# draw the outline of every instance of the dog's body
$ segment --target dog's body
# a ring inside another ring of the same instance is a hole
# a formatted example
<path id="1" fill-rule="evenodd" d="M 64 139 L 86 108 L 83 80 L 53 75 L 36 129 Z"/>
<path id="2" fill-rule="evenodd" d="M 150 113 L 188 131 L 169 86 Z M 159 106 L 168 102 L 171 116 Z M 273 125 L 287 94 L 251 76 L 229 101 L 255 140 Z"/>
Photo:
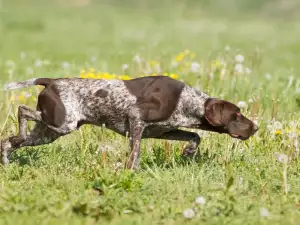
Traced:
<path id="1" fill-rule="evenodd" d="M 221 113 L 218 118 L 214 118 L 215 104 L 227 104 L 231 111 L 238 113 L 239 109 L 231 103 L 211 98 L 207 95 L 179 81 L 163 76 L 151 76 L 126 81 L 116 80 L 102 80 L 73 78 L 57 79 L 39 78 L 21 82 L 8 84 L 5 89 L 12 89 L 21 88 L 33 85 L 42 85 L 46 88 L 39 94 L 37 107 L 36 111 L 24 106 L 20 106 L 18 115 L 19 123 L 19 135 L 4 140 L 1 145 L 2 163 L 8 163 L 8 157 L 12 151 L 23 146 L 32 146 L 50 143 L 58 138 L 71 132 L 84 124 L 105 125 L 105 127 L 123 135 L 129 134 L 131 139 L 131 154 L 127 167 L 132 168 L 138 165 L 141 138 L 154 138 L 189 141 L 189 145 L 184 149 L 184 154 L 194 154 L 200 142 L 200 137 L 195 133 L 177 129 L 181 127 L 195 128 L 231 134 L 222 124 Z M 240 135 L 236 132 L 231 135 L 245 140 L 255 133 L 258 127 L 244 117 L 244 122 L 248 125 L 246 135 Z M 36 125 L 29 135 L 26 134 L 26 125 L 28 120 L 36 121 Z M 205 115 L 209 112 L 213 115 Z"/>

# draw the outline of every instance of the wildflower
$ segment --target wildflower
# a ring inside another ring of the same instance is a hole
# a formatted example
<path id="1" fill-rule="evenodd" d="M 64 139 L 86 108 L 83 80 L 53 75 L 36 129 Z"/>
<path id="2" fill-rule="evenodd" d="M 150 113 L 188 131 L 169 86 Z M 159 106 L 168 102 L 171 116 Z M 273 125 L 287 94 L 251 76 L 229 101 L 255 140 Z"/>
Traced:
<path id="1" fill-rule="evenodd" d="M 139 55 L 135 55 L 133 58 L 133 61 L 139 64 L 140 64 L 142 60 L 140 56 Z"/>
<path id="2" fill-rule="evenodd" d="M 191 71 L 191 72 L 195 73 L 199 72 L 200 66 L 200 64 L 196 62 L 193 62 L 191 65 L 191 69 L 190 67 Z"/>
<path id="3" fill-rule="evenodd" d="M 272 78 L 271 74 L 270 73 L 266 73 L 265 76 L 265 77 L 267 80 L 271 80 Z"/>
<path id="4" fill-rule="evenodd" d="M 248 67 L 246 68 L 245 69 L 245 73 L 248 75 L 252 73 L 252 72 Z"/>
<path id="5" fill-rule="evenodd" d="M 124 210 L 123 212 L 124 214 L 128 214 L 132 213 L 132 210 Z"/>
<path id="6" fill-rule="evenodd" d="M 235 65 L 234 70 L 236 73 L 243 73 L 243 65 L 239 63 Z"/>
<path id="7" fill-rule="evenodd" d="M 123 64 L 122 67 L 122 71 L 125 72 L 129 67 L 129 65 L 127 64 Z"/>
<path id="8" fill-rule="evenodd" d="M 230 51 L 231 47 L 230 49 L 230 46 L 226 45 L 228 46 L 225 46 L 224 50 L 226 51 Z"/>
<path id="9" fill-rule="evenodd" d="M 174 74 L 170 74 L 170 77 L 174 79 L 178 79 L 179 77 L 179 75 L 177 74 L 172 73 Z"/>
<path id="10" fill-rule="evenodd" d="M 177 62 L 183 61 L 185 56 L 185 54 L 186 53 L 182 52 L 176 56 L 175 59 Z"/>
<path id="11" fill-rule="evenodd" d="M 62 65 L 61 65 L 63 69 L 68 70 L 70 68 L 70 64 L 67 62 L 63 62 Z"/>
<path id="12" fill-rule="evenodd" d="M 34 64 L 36 67 L 41 67 L 43 64 L 42 60 L 38 59 L 37 59 Z"/>
<path id="13" fill-rule="evenodd" d="M 260 216 L 263 217 L 268 217 L 269 215 L 269 210 L 267 208 L 261 207 L 260 210 Z"/>
<path id="14" fill-rule="evenodd" d="M 282 163 L 286 164 L 288 161 L 288 156 L 286 154 L 275 152 L 274 154 L 276 158 L 277 156 L 277 160 L 281 163 Z"/>
<path id="15" fill-rule="evenodd" d="M 172 61 L 171 63 L 171 67 L 174 68 L 178 67 L 178 62 L 176 61 Z"/>
<path id="16" fill-rule="evenodd" d="M 26 53 L 22 52 L 20 54 L 20 59 L 23 60 L 26 58 Z"/>
<path id="17" fill-rule="evenodd" d="M 235 61 L 239 63 L 243 63 L 244 61 L 244 56 L 239 54 L 240 55 L 236 55 L 235 57 Z"/>
<path id="18" fill-rule="evenodd" d="M 132 78 L 126 75 L 123 75 L 118 77 L 120 80 L 128 80 L 132 79 Z"/>
<path id="19" fill-rule="evenodd" d="M 15 67 L 15 65 L 14 61 L 10 60 L 7 60 L 6 62 L 6 66 L 11 67 Z"/>
<path id="20" fill-rule="evenodd" d="M 200 196 L 195 199 L 196 204 L 200 205 L 204 205 L 206 202 L 205 198 L 202 196 Z"/>
<path id="21" fill-rule="evenodd" d="M 183 216 L 187 219 L 192 219 L 195 215 L 195 213 L 193 209 L 189 208 L 187 209 L 185 209 L 183 213 Z"/>
<path id="22" fill-rule="evenodd" d="M 91 62 L 95 62 L 96 61 L 96 57 L 95 56 L 91 56 L 90 59 Z"/>
<path id="23" fill-rule="evenodd" d="M 248 106 L 246 102 L 244 101 L 239 101 L 237 104 L 238 107 L 241 108 L 247 108 Z"/>

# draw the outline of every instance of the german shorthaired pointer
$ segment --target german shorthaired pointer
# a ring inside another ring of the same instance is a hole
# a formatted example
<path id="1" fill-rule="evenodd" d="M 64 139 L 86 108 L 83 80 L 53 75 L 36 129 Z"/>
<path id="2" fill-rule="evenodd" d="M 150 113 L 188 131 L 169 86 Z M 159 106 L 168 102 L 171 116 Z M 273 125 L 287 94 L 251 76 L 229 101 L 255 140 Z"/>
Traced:
<path id="1" fill-rule="evenodd" d="M 58 138 L 67 134 L 77 129 L 84 124 L 102 125 L 122 135 L 130 134 L 130 155 L 125 167 L 135 169 L 139 166 L 140 144 L 142 138 L 152 138 L 185 141 L 190 142 L 183 151 L 183 155 L 191 155 L 195 153 L 200 143 L 200 138 L 198 134 L 177 129 L 181 127 L 194 128 L 221 133 L 226 133 L 235 138 L 246 140 L 259 129 L 254 123 L 242 115 L 239 108 L 230 102 L 211 97 L 181 82 L 165 76 L 149 76 L 126 81 L 118 80 L 105 80 L 70 78 L 53 79 L 45 78 L 32 79 L 22 82 L 11 83 L 5 86 L 5 90 L 27 87 L 33 85 L 41 85 L 45 87 L 38 96 L 38 101 L 36 111 L 21 104 L 18 109 L 19 134 L 1 141 L 2 164 L 7 164 L 11 152 L 24 146 L 36 146 L 53 142 Z M 35 126 L 27 136 L 26 132 L 27 121 L 36 121 Z"/>

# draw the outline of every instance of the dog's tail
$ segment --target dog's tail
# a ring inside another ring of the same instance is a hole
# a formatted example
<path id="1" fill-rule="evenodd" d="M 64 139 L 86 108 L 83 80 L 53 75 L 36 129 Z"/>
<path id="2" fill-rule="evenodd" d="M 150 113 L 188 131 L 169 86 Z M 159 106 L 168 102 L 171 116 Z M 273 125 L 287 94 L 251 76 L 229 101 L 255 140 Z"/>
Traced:
<path id="1" fill-rule="evenodd" d="M 54 79 L 46 78 L 34 78 L 26 81 L 18 82 L 14 82 L 7 84 L 4 86 L 4 90 L 10 90 L 24 88 L 31 86 L 37 85 L 41 85 L 47 87 L 53 80 Z"/>

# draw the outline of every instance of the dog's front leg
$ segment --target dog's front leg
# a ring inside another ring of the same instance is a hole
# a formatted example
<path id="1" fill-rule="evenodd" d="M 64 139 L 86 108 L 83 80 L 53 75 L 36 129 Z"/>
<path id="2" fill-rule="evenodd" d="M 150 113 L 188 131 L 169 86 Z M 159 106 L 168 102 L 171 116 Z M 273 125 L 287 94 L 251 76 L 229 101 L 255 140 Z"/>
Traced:
<path id="1" fill-rule="evenodd" d="M 126 168 L 131 169 L 137 170 L 138 166 L 139 166 L 140 156 L 140 148 L 141 140 L 145 126 L 145 123 L 136 116 L 139 114 L 135 114 L 135 117 L 133 117 L 129 119 L 130 131 L 130 153 L 128 161 L 126 164 Z"/>

